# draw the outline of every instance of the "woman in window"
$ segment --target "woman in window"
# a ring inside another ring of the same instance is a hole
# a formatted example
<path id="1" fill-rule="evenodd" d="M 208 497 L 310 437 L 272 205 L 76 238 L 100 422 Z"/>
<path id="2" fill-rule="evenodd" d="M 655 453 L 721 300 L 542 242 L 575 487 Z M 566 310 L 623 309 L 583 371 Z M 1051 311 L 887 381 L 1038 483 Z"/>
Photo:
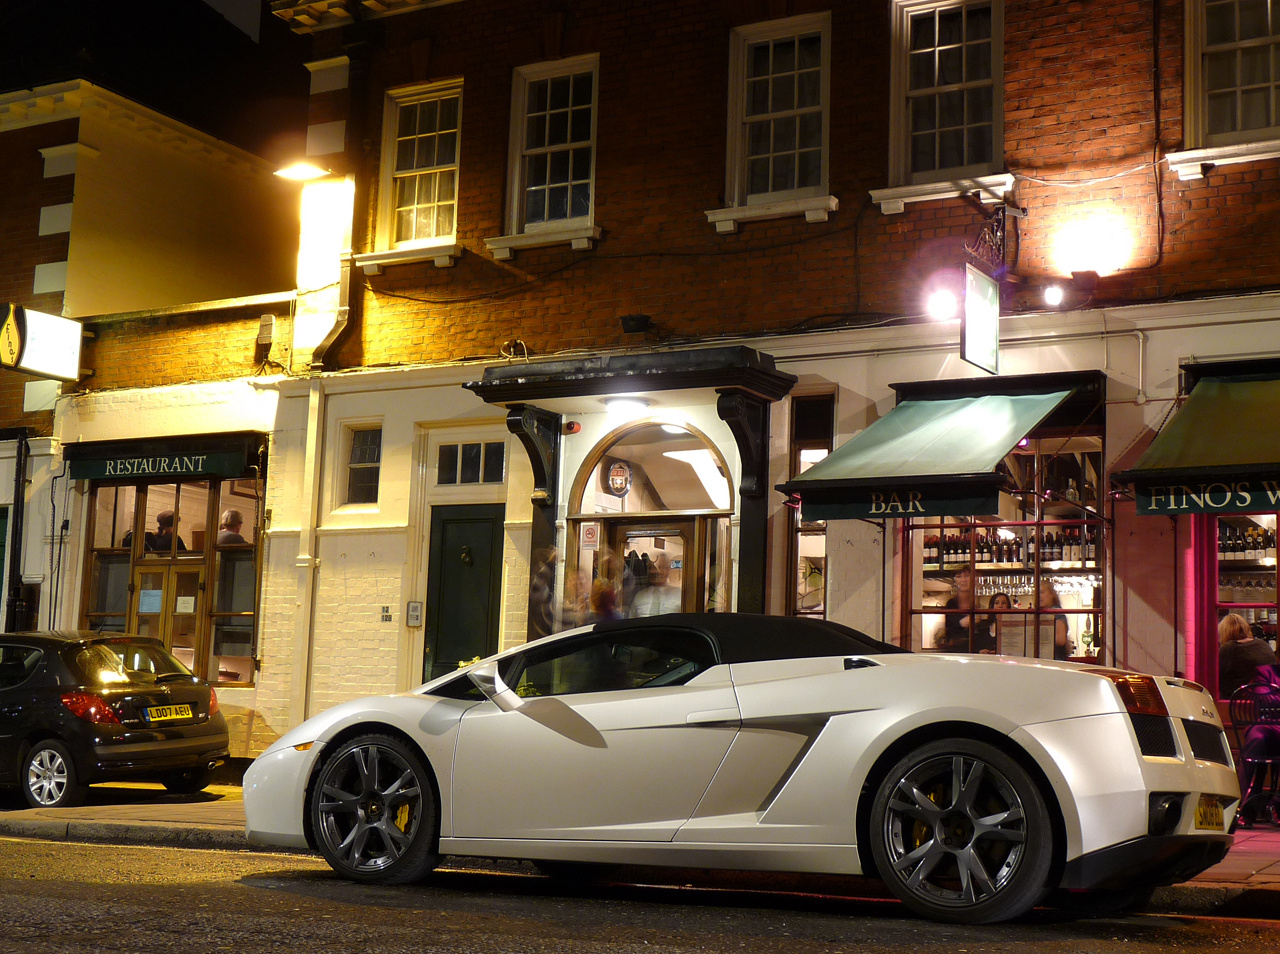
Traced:
<path id="1" fill-rule="evenodd" d="M 1249 625 L 1241 615 L 1233 613 L 1225 616 L 1220 620 L 1218 628 L 1220 644 L 1219 657 L 1219 697 L 1229 699 L 1235 691 L 1255 678 L 1259 666 L 1278 663 L 1276 654 L 1264 640 L 1255 638 Z"/>

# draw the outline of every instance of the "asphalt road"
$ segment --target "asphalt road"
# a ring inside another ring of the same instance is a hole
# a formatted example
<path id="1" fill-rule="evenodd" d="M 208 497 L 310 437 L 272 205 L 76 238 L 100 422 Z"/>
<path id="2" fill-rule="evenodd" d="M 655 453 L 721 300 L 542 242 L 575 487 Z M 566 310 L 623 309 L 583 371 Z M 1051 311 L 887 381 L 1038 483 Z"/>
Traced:
<path id="1" fill-rule="evenodd" d="M 317 857 L 96 845 L 0 839 L 0 952 L 172 954 L 207 952 L 325 954 L 372 952 L 546 954 L 708 952 L 808 954 L 1034 952 L 1239 952 L 1280 954 L 1280 926 L 1272 922 L 1144 916 L 1079 921 L 1053 911 L 1038 911 L 1018 923 L 976 928 L 939 925 L 908 917 L 899 905 L 881 900 L 739 890 L 624 886 L 575 887 L 524 871 L 442 870 L 421 886 L 384 889 L 339 881 Z"/>

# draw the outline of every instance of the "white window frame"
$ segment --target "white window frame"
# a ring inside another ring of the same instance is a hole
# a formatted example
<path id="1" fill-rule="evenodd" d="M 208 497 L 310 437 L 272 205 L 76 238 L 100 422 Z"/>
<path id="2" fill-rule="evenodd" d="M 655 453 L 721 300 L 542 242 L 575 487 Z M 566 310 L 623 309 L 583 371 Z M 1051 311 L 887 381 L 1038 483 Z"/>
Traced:
<path id="1" fill-rule="evenodd" d="M 513 75 L 504 235 L 485 239 L 486 246 L 498 260 L 511 258 L 517 249 L 570 243 L 574 249 L 589 249 L 600 238 L 601 230 L 595 225 L 597 156 L 598 152 L 597 128 L 600 104 L 599 85 L 599 54 L 586 54 L 516 68 Z M 526 224 L 524 217 L 526 121 L 529 88 L 534 82 L 590 71 L 593 75 L 590 146 L 591 150 L 589 211 L 587 215 L 552 221 Z"/>
<path id="2" fill-rule="evenodd" d="M 463 82 L 459 79 L 388 89 L 384 98 L 378 209 L 375 227 L 375 251 L 354 256 L 355 261 L 369 274 L 378 274 L 385 265 L 431 260 L 439 267 L 451 266 L 461 252 L 456 240 L 460 207 L 461 133 L 463 98 Z M 395 241 L 395 169 L 400 111 L 404 107 L 413 106 L 426 101 L 448 99 L 456 96 L 458 100 L 458 141 L 452 165 L 455 185 L 453 230 L 451 234 L 400 242 Z"/>
<path id="3" fill-rule="evenodd" d="M 826 221 L 830 212 L 838 210 L 838 200 L 829 194 L 831 14 L 827 11 L 758 23 L 732 29 L 730 36 L 725 195 L 725 208 L 704 212 L 708 220 L 721 233 L 735 232 L 739 222 L 802 215 L 810 222 Z M 822 138 L 820 180 L 816 186 L 752 195 L 748 194 L 746 90 L 747 54 L 751 45 L 784 37 L 820 33 L 822 41 L 820 91 Z"/>
<path id="4" fill-rule="evenodd" d="M 386 432 L 383 420 L 343 421 L 343 465 L 340 472 L 338 489 L 339 510 L 350 512 L 378 512 L 382 492 L 382 473 L 385 463 Z M 356 432 L 364 432 L 377 430 L 380 436 L 379 443 L 378 480 L 377 490 L 374 501 L 353 501 L 349 499 L 350 489 L 350 479 L 353 466 L 366 466 L 353 464 L 352 457 Z"/>
<path id="5" fill-rule="evenodd" d="M 1166 159 L 1181 180 L 1198 179 L 1215 166 L 1276 159 L 1280 157 L 1280 126 L 1209 136 L 1207 129 L 1208 118 L 1206 85 L 1203 66 L 1207 41 L 1205 0 L 1189 0 L 1185 5 L 1184 96 L 1184 139 L 1188 149 L 1167 154 Z"/>
<path id="6" fill-rule="evenodd" d="M 872 198 L 887 213 L 902 211 L 903 202 L 926 201 L 966 194 L 977 194 L 985 201 L 1001 201 L 1009 179 L 1004 173 L 1003 108 L 1003 0 L 893 0 L 891 36 L 890 119 L 890 188 L 871 192 Z M 992 77 L 992 158 L 990 162 L 913 174 L 911 170 L 910 131 L 908 113 L 910 24 L 912 15 L 949 8 L 990 5 L 992 16 L 991 57 Z"/>
<path id="7" fill-rule="evenodd" d="M 431 428 L 427 435 L 426 447 L 422 470 L 425 476 L 428 502 L 433 505 L 457 503 L 505 503 L 507 498 L 507 485 L 511 478 L 513 455 L 519 447 L 505 427 L 469 427 L 446 426 Z M 502 482 L 439 484 L 437 468 L 440 444 L 504 443 L 504 473 Z"/>

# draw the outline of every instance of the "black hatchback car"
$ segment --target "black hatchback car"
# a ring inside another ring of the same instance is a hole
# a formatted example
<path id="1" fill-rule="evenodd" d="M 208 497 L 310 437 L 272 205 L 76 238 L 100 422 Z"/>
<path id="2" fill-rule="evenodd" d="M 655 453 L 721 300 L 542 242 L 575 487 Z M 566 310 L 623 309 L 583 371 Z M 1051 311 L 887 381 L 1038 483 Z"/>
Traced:
<path id="1" fill-rule="evenodd" d="M 127 634 L 59 631 L 38 633 L 0 634 L 0 785 L 20 786 L 29 804 L 36 807 L 70 806 L 82 802 L 91 783 L 124 780 L 156 780 L 175 792 L 194 793 L 209 785 L 214 769 L 228 757 L 228 731 L 213 688 L 196 677 L 155 638 Z"/>

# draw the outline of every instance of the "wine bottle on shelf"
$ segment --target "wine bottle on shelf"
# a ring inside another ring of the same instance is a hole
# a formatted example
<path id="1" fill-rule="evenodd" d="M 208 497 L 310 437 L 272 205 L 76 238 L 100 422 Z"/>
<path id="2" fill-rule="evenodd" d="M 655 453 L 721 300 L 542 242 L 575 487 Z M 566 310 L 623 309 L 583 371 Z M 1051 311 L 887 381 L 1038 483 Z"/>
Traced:
<path id="1" fill-rule="evenodd" d="M 1254 534 L 1252 528 L 1247 528 L 1244 533 L 1244 543 L 1243 558 L 1247 561 L 1255 561 L 1258 559 L 1257 552 L 1254 541 Z"/>
<path id="2" fill-rule="evenodd" d="M 1228 543 L 1227 536 L 1228 531 L 1225 525 L 1219 525 L 1217 549 L 1217 558 L 1220 563 L 1226 559 L 1226 555 Z"/>
<path id="3" fill-rule="evenodd" d="M 1274 529 L 1270 529 L 1266 531 L 1266 537 L 1264 553 L 1264 558 L 1271 560 L 1276 560 L 1276 533 Z"/>
<path id="4" fill-rule="evenodd" d="M 1094 563 L 1096 560 L 1096 538 L 1094 529 L 1089 528 L 1086 533 L 1084 552 L 1084 560 L 1089 563 Z"/>
<path id="5" fill-rule="evenodd" d="M 1035 531 L 1033 527 L 1028 534 L 1026 544 L 1026 561 L 1028 565 L 1034 565 L 1037 561 L 1037 547 Z"/>
<path id="6" fill-rule="evenodd" d="M 1072 561 L 1079 565 L 1083 565 L 1083 547 L 1081 535 L 1081 531 L 1078 529 L 1073 531 L 1072 540 L 1072 553 L 1071 557 Z"/>

